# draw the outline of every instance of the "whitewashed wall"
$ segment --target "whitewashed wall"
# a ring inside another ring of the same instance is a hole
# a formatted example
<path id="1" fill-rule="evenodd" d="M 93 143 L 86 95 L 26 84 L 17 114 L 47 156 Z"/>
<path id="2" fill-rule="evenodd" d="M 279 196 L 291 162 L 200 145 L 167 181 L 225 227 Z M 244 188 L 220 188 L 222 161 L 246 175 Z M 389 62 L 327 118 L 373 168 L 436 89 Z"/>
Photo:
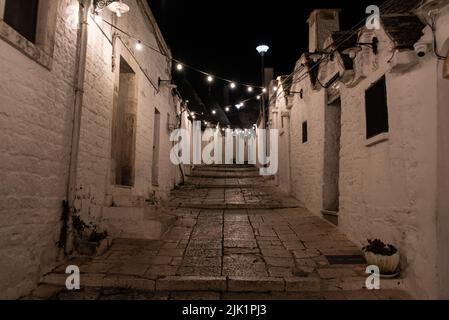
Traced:
<path id="1" fill-rule="evenodd" d="M 75 52 L 76 32 L 66 27 L 64 17 L 67 1 L 58 1 L 58 14 L 55 41 L 55 50 L 51 71 L 24 55 L 12 46 L 0 39 L 0 132 L 2 139 L 0 146 L 0 214 L 0 298 L 13 298 L 27 293 L 35 286 L 41 274 L 47 271 L 56 260 L 58 253 L 56 246 L 60 231 L 60 221 L 62 213 L 62 202 L 66 197 L 69 155 L 71 139 L 71 127 L 74 99 L 73 81 Z"/>
<path id="2" fill-rule="evenodd" d="M 0 210 L 2 217 L 0 229 L 0 298 L 16 298 L 29 292 L 36 284 L 42 274 L 49 271 L 60 253 L 56 245 L 61 230 L 62 202 L 66 197 L 74 99 L 74 76 L 76 32 L 66 24 L 69 1 L 55 1 L 58 11 L 53 64 L 50 70 L 45 68 L 0 39 L 0 78 L 0 131 L 3 142 L 0 146 Z M 158 92 L 151 83 L 157 86 L 158 78 L 170 80 L 170 64 L 166 58 L 148 49 L 137 53 L 134 58 L 125 45 L 134 50 L 134 44 L 123 37 L 123 42 L 117 41 L 116 69 L 112 70 L 112 46 L 93 21 L 89 19 L 87 59 L 80 143 L 76 207 L 87 222 L 101 222 L 102 208 L 110 204 L 107 196 L 121 194 L 147 197 L 155 191 L 157 196 L 166 197 L 175 184 L 176 172 L 169 159 L 170 142 L 167 120 L 169 114 L 172 123 L 176 122 L 176 110 L 172 95 L 168 87 L 164 87 Z M 121 53 L 136 72 L 138 84 L 138 99 L 135 186 L 128 191 L 111 186 L 111 142 L 114 87 Z M 119 26 L 157 48 L 154 29 L 137 0 L 127 1 L 132 10 L 118 21 Z M 161 112 L 161 133 L 159 175 L 160 184 L 158 188 L 151 185 L 153 139 L 154 107 Z M 100 22 L 107 36 L 111 39 L 111 28 Z M 103 14 L 105 20 L 112 21 L 113 15 L 105 10 Z M 143 69 L 150 79 L 144 75 Z"/>

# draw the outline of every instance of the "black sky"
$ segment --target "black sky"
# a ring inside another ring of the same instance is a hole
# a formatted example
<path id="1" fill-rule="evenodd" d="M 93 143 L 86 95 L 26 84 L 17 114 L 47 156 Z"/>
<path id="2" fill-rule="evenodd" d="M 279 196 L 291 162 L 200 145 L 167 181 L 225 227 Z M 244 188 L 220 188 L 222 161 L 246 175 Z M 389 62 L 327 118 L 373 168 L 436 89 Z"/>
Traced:
<path id="1" fill-rule="evenodd" d="M 292 72 L 295 63 L 308 46 L 308 26 L 306 22 L 311 11 L 316 8 L 341 8 L 341 29 L 348 29 L 366 17 L 365 10 L 368 5 L 382 3 L 382 0 L 329 0 L 325 1 L 295 0 L 182 0 L 148 0 L 154 14 L 165 38 L 172 51 L 174 57 L 188 64 L 214 74 L 240 82 L 259 84 L 261 80 L 260 69 L 260 57 L 254 47 L 261 43 L 267 43 L 271 48 L 266 60 L 267 67 L 274 67 L 276 75 L 288 74 Z M 194 87 L 202 86 L 193 80 Z"/>

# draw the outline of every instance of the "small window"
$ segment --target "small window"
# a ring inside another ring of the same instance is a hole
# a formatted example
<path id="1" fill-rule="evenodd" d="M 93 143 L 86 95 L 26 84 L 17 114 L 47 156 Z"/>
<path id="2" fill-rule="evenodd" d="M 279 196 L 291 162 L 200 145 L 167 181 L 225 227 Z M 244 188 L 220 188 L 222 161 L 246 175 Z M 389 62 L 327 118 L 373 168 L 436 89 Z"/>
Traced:
<path id="1" fill-rule="evenodd" d="M 366 132 L 367 140 L 382 133 L 385 133 L 389 131 L 388 110 L 387 102 L 386 81 L 385 76 L 384 76 L 369 88 L 367 90 L 365 94 L 366 114 L 366 126 L 367 134 Z"/>
<path id="2" fill-rule="evenodd" d="M 303 143 L 307 143 L 308 141 L 308 125 L 307 121 L 306 121 L 302 123 L 302 141 Z"/>
<path id="3" fill-rule="evenodd" d="M 9 26 L 15 30 L 29 41 L 34 43 L 36 41 L 37 19 L 38 14 L 39 0 L 5 0 L 3 12 L 3 19 Z"/>

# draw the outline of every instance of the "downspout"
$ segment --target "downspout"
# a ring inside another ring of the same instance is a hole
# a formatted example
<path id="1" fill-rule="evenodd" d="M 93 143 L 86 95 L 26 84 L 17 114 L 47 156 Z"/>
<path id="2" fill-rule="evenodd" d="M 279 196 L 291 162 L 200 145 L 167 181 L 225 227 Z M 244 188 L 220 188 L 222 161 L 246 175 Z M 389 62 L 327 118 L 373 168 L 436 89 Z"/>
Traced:
<path id="1" fill-rule="evenodd" d="M 79 28 L 77 34 L 75 70 L 74 84 L 75 94 L 73 116 L 72 134 L 68 181 L 66 195 L 67 201 L 64 206 L 64 211 L 63 220 L 64 224 L 62 229 L 65 234 L 61 234 L 60 246 L 62 246 L 65 254 L 71 251 L 72 247 L 70 230 L 71 216 L 75 211 L 75 201 L 76 195 L 77 175 L 79 151 L 82 110 L 84 94 L 84 85 L 86 65 L 86 61 L 88 34 L 88 20 L 89 10 L 92 5 L 92 0 L 79 0 Z"/>

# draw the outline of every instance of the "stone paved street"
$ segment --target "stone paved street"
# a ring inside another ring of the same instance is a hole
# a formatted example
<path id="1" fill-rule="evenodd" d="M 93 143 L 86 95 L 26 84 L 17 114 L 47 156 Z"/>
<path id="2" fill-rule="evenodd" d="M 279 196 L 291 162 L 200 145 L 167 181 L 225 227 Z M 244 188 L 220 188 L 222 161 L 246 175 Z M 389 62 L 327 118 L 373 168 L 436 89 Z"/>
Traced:
<path id="1" fill-rule="evenodd" d="M 166 204 L 177 218 L 176 222 L 160 241 L 117 239 L 106 254 L 93 258 L 77 258 L 65 263 L 43 278 L 42 285 L 33 293 L 32 298 L 87 299 L 314 299 L 399 299 L 408 297 L 399 290 L 402 284 L 400 280 L 382 280 L 382 291 L 369 291 L 364 288 L 366 277 L 364 264 L 331 264 L 327 256 L 361 256 L 361 251 L 332 225 L 308 212 L 300 203 L 278 192 L 267 179 L 258 176 L 254 168 L 244 167 L 212 167 L 196 169 L 192 177 L 187 177 L 186 185 L 174 191 L 171 200 Z M 81 272 L 81 285 L 85 290 L 74 292 L 62 290 L 66 278 L 65 269 L 68 264 L 79 265 Z"/>

